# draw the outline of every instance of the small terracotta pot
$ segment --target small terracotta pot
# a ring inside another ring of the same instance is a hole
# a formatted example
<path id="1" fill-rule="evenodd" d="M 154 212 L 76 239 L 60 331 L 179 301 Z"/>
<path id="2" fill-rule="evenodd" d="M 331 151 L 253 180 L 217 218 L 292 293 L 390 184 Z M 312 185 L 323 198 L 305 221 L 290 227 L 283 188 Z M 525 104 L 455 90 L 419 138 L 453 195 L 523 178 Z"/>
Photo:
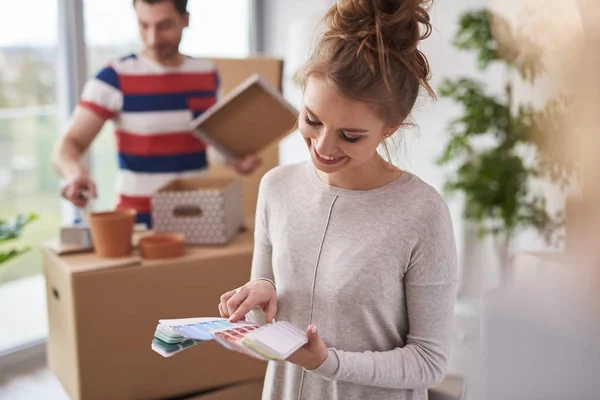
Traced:
<path id="1" fill-rule="evenodd" d="M 117 211 L 105 212 L 95 212 L 90 214 L 88 219 L 95 253 L 100 257 L 116 258 L 120 257 L 124 257 L 130 254 L 132 246 L 132 239 L 134 223 L 135 223 L 136 211 L 132 209 L 122 209 Z"/>
<path id="2" fill-rule="evenodd" d="M 151 234 L 140 239 L 138 246 L 142 257 L 146 259 L 162 259 L 179 257 L 183 255 L 185 247 L 185 235 L 178 233 L 163 233 L 159 234 Z"/>

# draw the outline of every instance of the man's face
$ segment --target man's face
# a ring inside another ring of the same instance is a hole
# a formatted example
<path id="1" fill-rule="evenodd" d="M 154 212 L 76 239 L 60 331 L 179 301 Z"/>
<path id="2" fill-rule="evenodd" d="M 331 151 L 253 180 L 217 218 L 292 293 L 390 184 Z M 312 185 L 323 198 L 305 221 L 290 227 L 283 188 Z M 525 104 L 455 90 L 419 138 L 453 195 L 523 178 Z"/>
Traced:
<path id="1" fill-rule="evenodd" d="M 153 59 L 158 62 L 166 61 L 174 57 L 178 54 L 178 48 L 182 37 L 183 29 L 188 26 L 189 14 L 181 15 L 177 10 L 173 2 L 166 0 L 151 4 L 141 0 L 135 1 L 135 10 L 137 15 L 140 33 L 144 47 L 144 52 Z"/>

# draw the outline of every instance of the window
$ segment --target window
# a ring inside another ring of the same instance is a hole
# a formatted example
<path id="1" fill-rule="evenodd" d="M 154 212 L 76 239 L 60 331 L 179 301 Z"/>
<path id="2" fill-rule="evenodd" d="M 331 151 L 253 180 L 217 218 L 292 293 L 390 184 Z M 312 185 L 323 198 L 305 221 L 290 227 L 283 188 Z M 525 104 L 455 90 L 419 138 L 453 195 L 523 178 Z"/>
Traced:
<path id="1" fill-rule="evenodd" d="M 180 49 L 182 53 L 193 56 L 234 57 L 245 57 L 250 54 L 251 0 L 236 0 L 236 6 L 232 7 L 231 2 L 219 1 L 189 0 L 188 5 L 190 16 L 190 26 L 185 30 Z M 132 2 L 128 0 L 84 0 L 85 37 L 87 48 L 87 61 L 88 77 L 94 76 L 96 72 L 110 61 L 140 50 L 140 41 L 138 33 L 137 21 Z M 113 209 L 116 198 L 114 181 L 117 169 L 116 150 L 112 124 L 107 122 L 94 143 L 91 153 L 91 166 L 99 197 L 92 207 L 97 210 Z"/>
<path id="2" fill-rule="evenodd" d="M 0 266 L 0 321 L 7 326 L 20 326 L 16 331 L 3 331 L 0 335 L 0 353 L 44 338 L 47 334 L 46 308 L 44 282 L 41 273 L 42 260 L 40 246 L 42 242 L 58 237 L 61 221 L 61 205 L 58 176 L 51 167 L 51 150 L 60 133 L 58 112 L 67 105 L 57 104 L 56 92 L 67 88 L 56 88 L 57 72 L 66 72 L 71 84 L 76 86 L 73 71 L 57 71 L 58 29 L 64 29 L 75 35 L 83 34 L 69 15 L 65 26 L 58 27 L 58 11 L 69 7 L 69 2 L 61 0 L 32 0 L 25 2 L 12 1 L 0 15 L 0 218 L 9 218 L 17 214 L 35 212 L 41 217 L 25 230 L 25 234 L 11 245 L 32 247 L 31 252 Z M 181 48 L 184 53 L 195 56 L 245 57 L 250 53 L 251 0 L 237 0 L 234 8 L 230 2 L 217 2 L 190 0 L 191 27 L 186 30 Z M 110 60 L 140 49 L 135 14 L 130 0 L 84 0 L 84 25 L 87 48 L 87 76 L 91 77 Z M 116 170 L 116 156 L 111 124 L 107 124 L 93 146 L 90 168 L 98 186 L 100 198 L 94 205 L 95 210 L 115 207 L 114 178 Z"/>
<path id="3" fill-rule="evenodd" d="M 185 54 L 196 56 L 235 57 L 245 57 L 249 55 L 250 51 L 251 7 L 251 1 L 245 0 L 237 0 L 233 3 L 228 1 L 206 1 L 190 0 L 188 7 L 190 14 L 190 26 L 186 31 L 181 46 L 181 51 Z"/>
<path id="4" fill-rule="evenodd" d="M 37 213 L 41 218 L 26 228 L 21 239 L 10 243 L 10 247 L 20 247 L 31 246 L 31 251 L 0 266 L 0 316 L 3 326 L 20 325 L 18 335 L 0 334 L 0 352 L 45 335 L 45 322 L 32 323 L 30 316 L 44 316 L 43 301 L 29 302 L 34 297 L 44 299 L 42 276 L 35 277 L 35 285 L 24 285 L 24 278 L 40 275 L 42 262 L 40 243 L 57 236 L 60 225 L 60 199 L 58 195 L 58 177 L 50 167 L 52 147 L 58 135 L 55 78 L 56 74 L 55 57 L 57 41 L 57 1 L 33 0 L 26 2 L 13 2 L 4 5 L 11 10 L 0 13 L 0 219 L 9 219 L 19 214 Z"/>

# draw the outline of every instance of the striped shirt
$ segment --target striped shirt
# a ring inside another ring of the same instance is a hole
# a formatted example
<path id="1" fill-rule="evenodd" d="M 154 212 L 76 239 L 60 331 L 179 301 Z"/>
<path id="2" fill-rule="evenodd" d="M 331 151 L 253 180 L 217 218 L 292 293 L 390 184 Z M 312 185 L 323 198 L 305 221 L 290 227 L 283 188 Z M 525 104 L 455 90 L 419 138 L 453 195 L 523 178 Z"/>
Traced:
<path id="1" fill-rule="evenodd" d="M 117 144 L 119 169 L 117 178 L 118 208 L 131 207 L 138 211 L 138 221 L 151 225 L 150 199 L 153 192 L 178 176 L 198 174 L 205 171 L 207 166 L 206 145 L 192 134 L 190 127 L 192 120 L 216 102 L 219 83 L 218 75 L 212 64 L 206 60 L 187 57 L 180 67 L 165 67 L 139 54 L 132 54 L 102 68 L 94 78 L 87 82 L 80 99 L 80 105 L 91 110 L 104 119 L 113 121 Z"/>

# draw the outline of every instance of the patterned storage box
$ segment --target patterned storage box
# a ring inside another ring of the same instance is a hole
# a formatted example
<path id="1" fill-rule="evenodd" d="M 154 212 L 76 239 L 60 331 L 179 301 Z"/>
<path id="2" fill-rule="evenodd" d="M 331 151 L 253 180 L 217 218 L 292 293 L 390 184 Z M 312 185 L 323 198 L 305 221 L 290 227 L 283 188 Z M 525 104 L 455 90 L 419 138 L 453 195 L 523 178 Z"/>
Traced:
<path id="1" fill-rule="evenodd" d="M 175 232 L 184 233 L 187 244 L 224 244 L 234 237 L 243 225 L 242 184 L 240 178 L 210 177 L 203 176 L 199 177 L 178 178 L 158 190 L 152 197 L 152 208 L 153 228 L 154 232 Z"/>

